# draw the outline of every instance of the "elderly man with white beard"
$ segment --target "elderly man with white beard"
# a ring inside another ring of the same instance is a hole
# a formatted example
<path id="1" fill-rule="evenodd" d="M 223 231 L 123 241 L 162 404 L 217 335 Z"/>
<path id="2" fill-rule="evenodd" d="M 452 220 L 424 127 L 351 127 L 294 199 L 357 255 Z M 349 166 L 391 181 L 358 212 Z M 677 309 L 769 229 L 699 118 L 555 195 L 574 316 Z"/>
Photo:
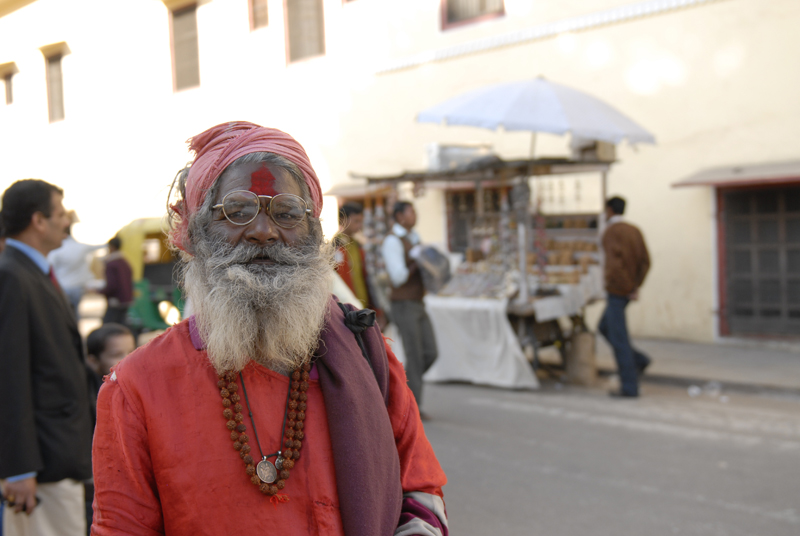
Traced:
<path id="1" fill-rule="evenodd" d="M 319 182 L 302 147 L 288 134 L 242 121 L 215 126 L 190 140 L 196 158 L 174 181 L 175 203 L 170 206 L 171 243 L 181 250 L 183 283 L 196 313 L 124 359 L 107 378 L 99 394 L 93 457 L 95 488 L 93 535 L 168 535 L 256 533 L 365 536 L 448 535 L 442 491 L 446 478 L 428 441 L 402 367 L 384 341 L 371 313 L 339 304 L 328 292 L 335 249 L 323 240 L 319 218 L 322 202 Z"/>

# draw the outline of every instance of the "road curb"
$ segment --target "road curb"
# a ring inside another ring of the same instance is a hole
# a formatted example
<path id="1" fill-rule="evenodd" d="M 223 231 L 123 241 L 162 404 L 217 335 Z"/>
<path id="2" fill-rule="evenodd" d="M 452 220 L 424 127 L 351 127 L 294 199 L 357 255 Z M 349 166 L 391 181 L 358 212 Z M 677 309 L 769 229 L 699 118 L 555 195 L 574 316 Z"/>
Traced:
<path id="1" fill-rule="evenodd" d="M 696 378 L 681 376 L 648 373 L 641 377 L 640 382 L 647 384 L 664 385 L 689 388 L 688 387 L 695 386 L 702 387 L 710 382 L 714 382 L 720 385 L 722 392 L 735 392 L 745 394 L 767 394 L 785 396 L 800 396 L 800 387 L 790 387 L 720 380 L 705 378 Z M 607 377 L 616 374 L 616 370 L 608 369 L 598 369 L 598 375 L 602 377 Z"/>

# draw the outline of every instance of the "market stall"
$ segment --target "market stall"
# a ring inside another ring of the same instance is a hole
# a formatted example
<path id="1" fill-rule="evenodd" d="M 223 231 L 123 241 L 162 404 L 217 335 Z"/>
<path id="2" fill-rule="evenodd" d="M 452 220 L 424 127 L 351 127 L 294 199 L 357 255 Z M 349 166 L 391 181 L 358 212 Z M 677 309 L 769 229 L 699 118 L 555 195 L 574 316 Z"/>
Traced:
<path id="1" fill-rule="evenodd" d="M 492 130 L 531 132 L 530 159 L 505 161 L 495 156 L 484 156 L 464 165 L 451 161 L 452 169 L 385 177 L 363 177 L 370 185 L 412 183 L 415 195 L 438 183 L 461 192 L 447 197 L 449 250 L 463 252 L 465 260 L 447 286 L 425 299 L 439 342 L 439 358 L 425 378 L 432 380 L 465 380 L 506 387 L 535 387 L 537 380 L 525 363 L 538 364 L 538 350 L 545 345 L 556 345 L 565 356 L 566 339 L 561 320 L 568 317 L 572 324 L 568 328 L 575 336 L 586 330 L 581 313 L 588 303 L 602 297 L 600 237 L 604 224 L 602 214 L 577 214 L 549 217 L 542 213 L 538 201 L 531 202 L 531 185 L 537 178 L 579 173 L 595 173 L 601 176 L 601 203 L 605 201 L 607 172 L 615 157 L 615 145 L 626 139 L 630 143 L 656 143 L 653 135 L 612 106 L 580 90 L 539 78 L 501 83 L 473 89 L 419 112 L 416 120 L 448 126 L 469 126 Z M 376 281 L 380 279 L 381 260 L 375 253 L 387 227 L 385 208 L 378 205 L 364 217 L 373 224 L 366 246 Z M 537 133 L 569 134 L 572 158 L 534 158 Z"/>
<path id="2" fill-rule="evenodd" d="M 424 378 L 430 381 L 462 381 L 514 388 L 537 388 L 538 382 L 530 364 L 537 365 L 538 349 L 553 344 L 563 349 L 569 333 L 563 331 L 558 319 L 571 318 L 574 326 L 581 328 L 583 309 L 590 302 L 603 296 L 598 248 L 598 214 L 550 217 L 536 214 L 530 199 L 529 181 L 542 177 L 561 174 L 594 172 L 604 175 L 611 164 L 603 162 L 586 163 L 562 159 L 541 159 L 506 161 L 491 156 L 455 169 L 384 177 L 366 177 L 369 184 L 398 184 L 410 182 L 418 188 L 457 186 L 457 191 L 465 191 L 463 185 L 471 185 L 475 204 L 464 229 L 463 251 L 465 260 L 455 271 L 453 278 L 435 295 L 425 296 L 426 306 L 439 342 L 439 358 Z M 372 229 L 370 236 L 378 244 L 383 237 Z"/>

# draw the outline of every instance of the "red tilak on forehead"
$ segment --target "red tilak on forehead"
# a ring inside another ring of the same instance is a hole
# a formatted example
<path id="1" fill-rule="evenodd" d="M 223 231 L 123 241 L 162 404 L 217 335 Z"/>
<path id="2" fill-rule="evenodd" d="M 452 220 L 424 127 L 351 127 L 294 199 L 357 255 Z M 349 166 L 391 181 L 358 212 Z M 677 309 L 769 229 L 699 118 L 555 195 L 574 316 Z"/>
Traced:
<path id="1" fill-rule="evenodd" d="M 278 193 L 275 189 L 274 183 L 276 179 L 265 165 L 260 168 L 251 174 L 251 182 L 250 191 L 259 195 L 275 196 Z"/>

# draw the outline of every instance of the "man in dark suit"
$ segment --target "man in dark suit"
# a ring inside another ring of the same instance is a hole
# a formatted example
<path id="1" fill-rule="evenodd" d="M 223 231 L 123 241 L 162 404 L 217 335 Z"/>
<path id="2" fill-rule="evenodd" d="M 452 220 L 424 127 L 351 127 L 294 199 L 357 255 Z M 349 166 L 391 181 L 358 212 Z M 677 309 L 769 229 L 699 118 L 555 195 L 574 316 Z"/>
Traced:
<path id="1" fill-rule="evenodd" d="M 92 426 L 89 394 L 82 346 L 75 317 L 46 259 L 47 252 L 60 247 L 70 221 L 62 204 L 63 192 L 58 187 L 41 180 L 28 179 L 16 182 L 3 193 L 1 216 L 7 239 L 6 248 L 0 257 L 0 409 L 0 482 L 4 499 L 8 505 L 3 520 L 3 535 L 84 535 L 86 531 L 83 480 L 91 478 L 91 448 Z"/>

